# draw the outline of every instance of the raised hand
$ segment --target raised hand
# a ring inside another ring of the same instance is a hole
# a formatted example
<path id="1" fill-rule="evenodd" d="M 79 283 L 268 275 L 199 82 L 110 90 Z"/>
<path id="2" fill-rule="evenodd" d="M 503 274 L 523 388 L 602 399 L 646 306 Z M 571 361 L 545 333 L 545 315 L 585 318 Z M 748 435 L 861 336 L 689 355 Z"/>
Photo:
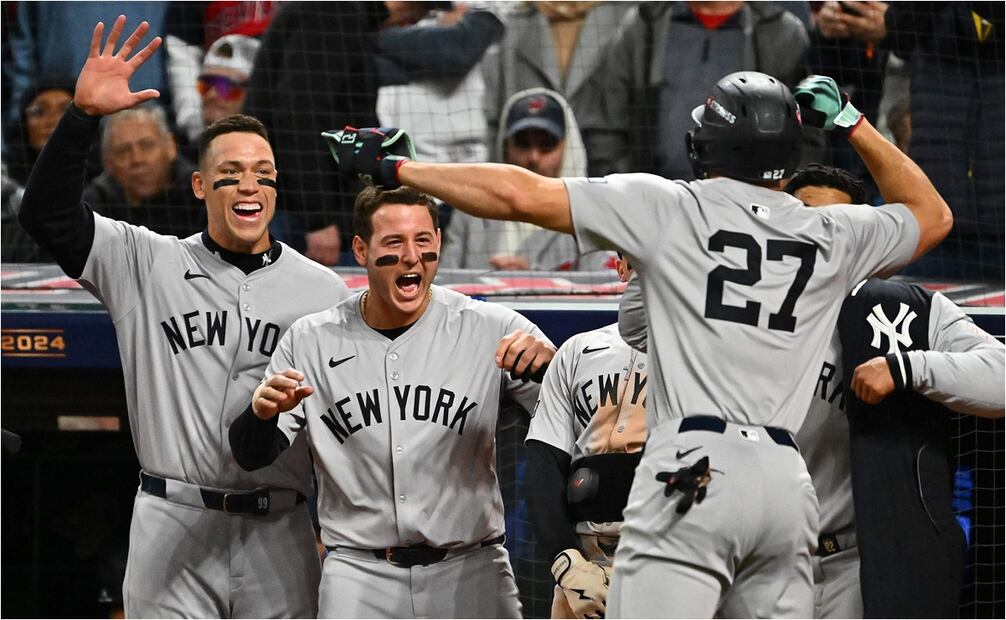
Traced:
<path id="1" fill-rule="evenodd" d="M 132 107 L 159 96 L 159 92 L 153 88 L 134 93 L 129 90 L 129 79 L 146 60 L 150 58 L 161 44 L 161 37 L 156 37 L 134 55 L 130 55 L 143 38 L 149 28 L 148 22 L 143 21 L 115 54 L 115 48 L 125 27 L 126 19 L 124 15 L 120 15 L 115 22 L 103 47 L 101 43 L 104 32 L 104 24 L 100 21 L 93 31 L 88 57 L 78 77 L 75 89 L 74 103 L 77 108 L 92 116 L 108 115 Z"/>

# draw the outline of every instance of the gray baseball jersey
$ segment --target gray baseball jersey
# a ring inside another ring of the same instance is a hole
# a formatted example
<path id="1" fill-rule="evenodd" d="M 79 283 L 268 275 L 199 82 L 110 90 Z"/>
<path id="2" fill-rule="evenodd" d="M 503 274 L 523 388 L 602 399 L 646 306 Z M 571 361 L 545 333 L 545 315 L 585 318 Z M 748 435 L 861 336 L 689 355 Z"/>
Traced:
<path id="1" fill-rule="evenodd" d="M 115 324 L 125 382 L 131 431 L 139 462 L 147 473 L 203 486 L 223 489 L 286 488 L 311 493 L 309 456 L 303 445 L 289 451 L 273 465 L 253 473 L 242 470 L 231 457 L 226 428 L 244 409 L 282 335 L 295 319 L 331 306 L 348 296 L 349 290 L 337 275 L 285 246 L 275 263 L 246 275 L 210 251 L 196 234 L 182 241 L 95 214 L 95 239 L 80 282 L 102 301 Z"/>
<path id="2" fill-rule="evenodd" d="M 619 335 L 615 324 L 572 336 L 558 350 L 545 375 L 526 439 L 544 442 L 568 453 L 573 461 L 596 454 L 640 451 L 645 441 L 646 355 L 630 348 Z"/>
<path id="3" fill-rule="evenodd" d="M 494 354 L 500 338 L 518 329 L 545 338 L 541 331 L 526 318 L 502 306 L 474 300 L 448 289 L 432 286 L 432 300 L 421 318 L 405 333 L 392 341 L 369 327 L 360 317 L 358 293 L 331 309 L 297 321 L 280 342 L 266 372 L 267 376 L 291 367 L 300 370 L 316 391 L 295 410 L 281 414 L 278 424 L 292 445 L 304 429 L 314 455 L 319 486 L 319 517 L 326 546 L 373 548 L 419 544 L 450 548 L 469 545 L 503 535 L 503 507 L 495 469 L 495 429 L 501 396 L 509 396 L 530 411 L 538 395 L 539 384 L 512 379 L 495 365 Z"/>
<path id="4" fill-rule="evenodd" d="M 818 530 L 818 505 L 807 468 L 790 437 L 777 429 L 798 430 L 806 414 L 813 380 L 838 317 L 841 299 L 863 276 L 909 261 L 917 244 L 918 224 L 903 204 L 871 209 L 843 205 L 811 210 L 789 195 L 725 178 L 684 183 L 641 173 L 594 179 L 566 179 L 572 217 L 581 251 L 620 249 L 629 257 L 639 276 L 646 319 L 652 386 L 648 414 L 649 439 L 629 496 L 608 602 L 609 617 L 648 617 L 667 614 L 685 617 L 807 617 L 813 609 L 812 555 Z M 692 487 L 676 488 L 680 471 L 708 467 L 701 504 L 686 508 L 678 502 Z"/>
<path id="5" fill-rule="evenodd" d="M 503 505 L 496 474 L 495 433 L 501 397 L 510 397 L 530 411 L 538 395 L 539 385 L 514 379 L 495 366 L 494 355 L 500 338 L 518 329 L 545 338 L 541 331 L 526 318 L 502 306 L 478 301 L 435 285 L 426 311 L 406 332 L 392 340 L 367 326 L 360 315 L 358 294 L 331 309 L 297 321 L 280 342 L 267 370 L 267 376 L 291 367 L 302 371 L 315 392 L 295 409 L 280 415 L 277 424 L 292 444 L 306 430 L 319 482 L 319 516 L 324 544 L 335 551 L 327 557 L 322 580 L 321 615 L 398 614 L 403 607 L 426 610 L 434 616 L 447 614 L 511 616 L 519 612 L 515 583 L 503 548 L 496 544 L 494 552 L 463 554 L 470 564 L 467 573 L 491 575 L 478 587 L 458 590 L 456 581 L 442 581 L 436 576 L 453 574 L 449 568 L 438 566 L 404 568 L 370 558 L 361 566 L 356 551 L 415 545 L 462 550 L 496 539 L 504 534 Z M 412 593 L 406 601 L 362 603 L 371 596 L 357 584 L 361 579 L 387 590 Z M 457 592 L 442 596 L 439 606 L 426 607 L 424 591 Z"/>
<path id="6" fill-rule="evenodd" d="M 272 466 L 251 473 L 243 471 L 232 458 L 226 429 L 245 407 L 283 333 L 297 317 L 331 306 L 349 294 L 339 276 L 283 246 L 276 261 L 247 275 L 209 250 L 198 235 L 180 240 L 94 214 L 95 236 L 80 282 L 103 302 L 115 325 L 124 378 L 131 433 L 140 464 L 146 473 L 167 479 L 167 500 L 140 491 L 134 506 L 124 594 L 127 615 L 145 617 L 188 615 L 195 617 L 229 617 L 231 613 L 252 617 L 298 616 L 315 613 L 320 572 L 306 504 L 263 516 L 236 517 L 218 510 L 202 510 L 170 501 L 175 489 L 186 483 L 219 490 L 288 489 L 309 495 L 312 488 L 310 462 L 305 442 L 297 444 Z M 193 505 L 198 504 L 199 492 L 194 486 Z"/>
<path id="7" fill-rule="evenodd" d="M 641 279 L 649 333 L 651 376 L 658 378 L 653 387 L 653 406 L 648 408 L 651 428 L 659 421 L 693 415 L 710 415 L 741 424 L 770 425 L 797 431 L 806 413 L 811 393 L 798 387 L 812 384 L 837 318 L 841 299 L 858 281 L 878 271 L 908 263 L 915 249 L 919 234 L 917 220 L 903 204 L 871 209 L 845 205 L 809 209 L 787 194 L 724 178 L 684 183 L 643 173 L 592 179 L 565 179 L 580 252 L 619 248 L 629 256 Z"/>

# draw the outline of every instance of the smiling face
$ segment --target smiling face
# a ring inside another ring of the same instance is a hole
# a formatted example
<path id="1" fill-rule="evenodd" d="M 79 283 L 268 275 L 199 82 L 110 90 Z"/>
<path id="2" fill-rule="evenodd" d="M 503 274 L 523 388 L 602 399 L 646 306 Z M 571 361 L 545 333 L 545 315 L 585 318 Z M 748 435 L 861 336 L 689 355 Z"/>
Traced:
<path id="1" fill-rule="evenodd" d="M 418 319 L 426 308 L 430 287 L 437 272 L 438 262 L 432 255 L 439 256 L 441 241 L 440 234 L 426 205 L 390 203 L 380 206 L 371 214 L 372 232 L 368 241 L 356 235 L 353 240 L 354 254 L 359 264 L 366 267 L 369 281 L 369 290 L 365 318 L 371 326 L 379 328 L 393 328 L 408 325 Z"/>
<path id="2" fill-rule="evenodd" d="M 270 248 L 268 225 L 274 215 L 277 195 L 276 187 L 260 183 L 261 178 L 274 184 L 277 176 L 272 149 L 267 140 L 255 133 L 236 131 L 216 136 L 210 143 L 200 163 L 200 170 L 193 174 L 192 185 L 195 196 L 206 201 L 208 217 L 208 231 L 211 238 L 222 247 L 231 251 L 245 253 L 258 253 Z"/>

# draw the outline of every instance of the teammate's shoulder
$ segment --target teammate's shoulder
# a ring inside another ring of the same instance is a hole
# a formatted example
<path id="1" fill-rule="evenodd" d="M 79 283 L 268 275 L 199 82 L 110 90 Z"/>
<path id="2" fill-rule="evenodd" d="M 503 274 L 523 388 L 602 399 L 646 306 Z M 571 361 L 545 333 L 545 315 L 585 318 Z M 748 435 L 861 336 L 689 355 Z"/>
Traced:
<path id="1" fill-rule="evenodd" d="M 857 298 L 868 304 L 878 301 L 904 301 L 909 303 L 921 300 L 927 300 L 932 298 L 933 292 L 917 284 L 900 280 L 873 277 L 863 281 L 851 290 L 850 297 Z"/>
<path id="2" fill-rule="evenodd" d="M 322 279 L 335 280 L 342 282 L 342 278 L 330 268 L 319 263 L 305 256 L 293 248 L 283 242 L 279 242 L 282 247 L 281 256 L 281 260 L 290 263 L 290 268 L 303 270 L 307 274 L 315 276 Z"/>
<path id="3" fill-rule="evenodd" d="M 352 321 L 354 316 L 358 315 L 357 309 L 362 292 L 358 292 L 349 295 L 345 298 L 330 307 L 299 317 L 290 327 L 299 331 L 310 330 L 323 325 L 338 326 L 343 326 Z"/>

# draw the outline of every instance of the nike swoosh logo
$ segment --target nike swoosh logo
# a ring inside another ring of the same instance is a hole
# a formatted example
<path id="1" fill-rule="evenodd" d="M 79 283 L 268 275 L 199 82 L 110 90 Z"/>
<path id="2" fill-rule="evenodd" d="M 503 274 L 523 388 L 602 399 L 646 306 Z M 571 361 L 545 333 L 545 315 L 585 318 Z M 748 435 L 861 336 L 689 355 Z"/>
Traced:
<path id="1" fill-rule="evenodd" d="M 193 273 L 189 270 L 187 270 L 184 275 L 184 280 L 190 280 L 198 278 L 205 278 L 210 279 L 209 275 L 198 273 Z"/>
<path id="2" fill-rule="evenodd" d="M 342 359 L 338 360 L 333 357 L 329 360 L 328 364 L 330 368 L 334 368 L 347 361 L 348 361 L 356 356 L 352 355 Z"/>
<path id="3" fill-rule="evenodd" d="M 588 346 L 582 350 L 582 354 L 587 354 L 591 353 L 596 352 L 610 348 L 609 346 L 599 347 L 595 348 L 591 348 Z"/>
<path id="4" fill-rule="evenodd" d="M 684 451 L 677 451 L 676 458 L 680 460 L 692 453 L 702 448 L 702 446 L 700 446 Z"/>

